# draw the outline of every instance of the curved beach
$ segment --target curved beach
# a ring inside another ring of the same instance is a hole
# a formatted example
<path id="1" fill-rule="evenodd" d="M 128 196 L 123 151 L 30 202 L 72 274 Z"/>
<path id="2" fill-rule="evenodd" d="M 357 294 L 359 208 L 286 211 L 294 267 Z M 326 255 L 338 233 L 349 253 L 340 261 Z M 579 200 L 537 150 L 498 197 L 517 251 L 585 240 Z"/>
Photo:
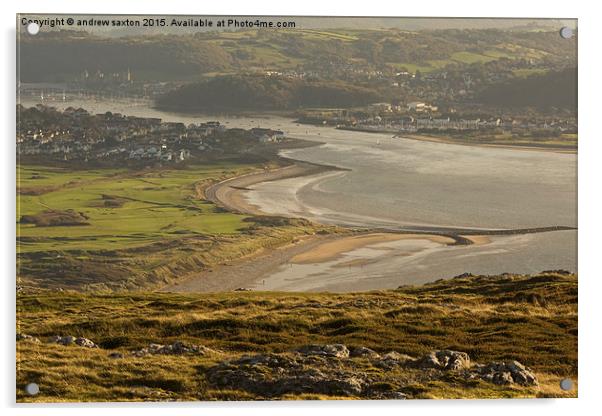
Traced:
<path id="1" fill-rule="evenodd" d="M 267 215 L 259 209 L 259 208 L 248 201 L 244 195 L 247 191 L 251 190 L 251 186 L 259 183 L 271 181 L 315 175 L 335 170 L 337 168 L 314 164 L 299 162 L 295 162 L 287 166 L 275 169 L 256 172 L 228 179 L 208 187 L 205 191 L 205 196 L 208 200 L 233 212 L 255 215 Z"/>

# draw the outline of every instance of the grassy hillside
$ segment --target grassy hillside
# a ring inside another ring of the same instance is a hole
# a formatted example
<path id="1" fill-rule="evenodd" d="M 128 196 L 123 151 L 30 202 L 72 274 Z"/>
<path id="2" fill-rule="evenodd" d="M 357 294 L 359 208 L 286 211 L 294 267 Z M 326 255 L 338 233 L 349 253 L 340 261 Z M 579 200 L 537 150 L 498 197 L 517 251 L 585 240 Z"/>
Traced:
<path id="1" fill-rule="evenodd" d="M 543 397 L 576 396 L 576 391 L 562 392 L 557 385 L 563 377 L 577 378 L 577 276 L 565 273 L 545 272 L 537 275 L 463 276 L 418 287 L 403 287 L 399 290 L 349 294 L 271 293 L 171 294 L 86 294 L 67 292 L 43 292 L 17 296 L 17 332 L 37 337 L 41 342 L 22 340 L 17 343 L 17 394 L 20 401 L 189 400 L 281 398 L 368 398 Z M 498 384 L 469 376 L 478 365 L 500 360 L 517 360 L 532 370 L 539 381 L 538 385 Z M 411 365 L 413 359 L 432 351 L 447 349 L 468 353 L 472 369 L 442 370 Z M 344 344 L 352 351 L 363 351 L 357 347 L 371 348 L 375 352 L 346 357 L 298 355 L 292 351 L 308 344 L 335 344 Z M 148 353 L 149 343 L 170 344 L 177 341 L 198 346 L 196 350 L 183 353 Z M 96 343 L 99 349 L 46 343 L 47 338 L 55 335 L 85 337 Z M 277 387 L 270 383 L 290 370 L 294 365 L 295 379 L 310 377 L 307 386 Z M 21 388 L 30 381 L 40 384 L 40 396 L 26 396 Z M 362 383 L 362 391 L 348 391 L 352 379 Z M 252 375 L 259 383 L 246 383 Z M 254 357 L 240 360 L 243 355 Z"/>
<path id="2" fill-rule="evenodd" d="M 277 246 L 289 242 L 297 236 L 315 232 L 316 228 L 303 221 L 290 220 L 288 226 L 272 227 L 269 222 L 258 223 L 248 216 L 226 212 L 204 199 L 203 190 L 209 184 L 258 169 L 258 165 L 227 162 L 167 169 L 125 170 L 116 169 L 80 170 L 52 167 L 18 166 L 17 248 L 18 283 L 25 286 L 58 287 L 82 290 L 150 288 L 163 285 L 193 270 L 198 270 L 252 253 L 263 247 Z"/>
<path id="3" fill-rule="evenodd" d="M 528 60 L 535 64 L 549 67 L 576 65 L 576 39 L 567 40 L 561 39 L 556 30 L 543 31 L 465 30 L 458 29 L 413 32 L 398 30 L 364 30 L 342 29 L 322 30 L 288 29 L 269 31 L 205 32 L 192 35 L 153 35 L 145 37 L 106 38 L 80 32 L 66 31 L 21 37 L 19 50 L 22 82 L 63 81 L 79 77 L 85 69 L 92 73 L 99 69 L 108 74 L 132 69 L 135 79 L 173 80 L 197 78 L 204 74 L 227 73 L 254 70 L 292 69 L 302 65 L 319 67 L 329 62 L 342 62 L 366 67 L 387 65 L 428 72 L 449 64 L 466 64 L 503 59 Z"/>

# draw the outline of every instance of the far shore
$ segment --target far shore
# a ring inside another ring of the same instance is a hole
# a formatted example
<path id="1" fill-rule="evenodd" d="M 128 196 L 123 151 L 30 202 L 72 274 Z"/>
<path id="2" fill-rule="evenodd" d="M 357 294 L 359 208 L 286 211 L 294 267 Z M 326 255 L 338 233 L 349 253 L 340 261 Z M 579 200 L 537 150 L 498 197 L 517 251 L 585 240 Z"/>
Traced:
<path id="1" fill-rule="evenodd" d="M 395 138 L 450 144 L 479 147 L 501 148 L 511 150 L 538 151 L 573 154 L 577 153 L 577 146 L 569 145 L 564 146 L 551 144 L 532 142 L 521 142 L 503 143 L 492 141 L 474 142 L 476 141 L 452 137 L 453 136 L 436 136 L 431 134 L 411 133 L 405 133 L 388 130 L 381 130 L 365 129 L 349 127 L 336 127 L 340 130 L 357 131 L 367 133 L 384 134 L 391 135 Z"/>
<path id="2" fill-rule="evenodd" d="M 513 150 L 536 151 L 542 151 L 558 153 L 566 153 L 573 154 L 577 153 L 577 146 L 559 146 L 542 143 L 511 143 L 507 144 L 503 143 L 490 142 L 476 143 L 472 141 L 447 137 L 442 137 L 429 135 L 413 134 L 397 135 L 400 138 L 415 140 L 451 144 L 455 144 L 468 146 L 485 147 L 500 148 Z"/>

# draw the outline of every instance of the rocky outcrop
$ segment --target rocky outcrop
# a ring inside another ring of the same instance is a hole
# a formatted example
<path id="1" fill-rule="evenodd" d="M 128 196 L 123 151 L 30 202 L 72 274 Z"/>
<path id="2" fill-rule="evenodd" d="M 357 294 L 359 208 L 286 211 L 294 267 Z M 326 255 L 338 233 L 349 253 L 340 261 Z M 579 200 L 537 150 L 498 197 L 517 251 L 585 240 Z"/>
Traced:
<path id="1" fill-rule="evenodd" d="M 185 342 L 177 341 L 173 343 L 164 345 L 160 344 L 152 343 L 147 347 L 137 350 L 131 351 L 132 355 L 139 357 L 150 355 L 162 354 L 167 355 L 172 355 L 195 354 L 204 355 L 213 351 L 205 346 L 183 343 Z"/>
<path id="2" fill-rule="evenodd" d="M 46 341 L 47 343 L 51 343 L 63 345 L 76 345 L 81 347 L 90 348 L 99 348 L 94 342 L 89 339 L 83 337 L 67 336 L 53 335 L 55 336 L 48 337 Z M 23 341 L 37 343 L 41 343 L 40 339 L 36 337 L 26 334 L 21 333 L 17 333 L 16 338 L 17 341 Z"/>
<path id="3" fill-rule="evenodd" d="M 442 350 L 440 351 L 433 351 L 429 353 L 412 363 L 416 367 L 424 369 L 429 368 L 433 368 L 447 371 L 452 370 L 461 370 L 470 368 L 470 359 L 467 353 L 448 350 Z"/>
<path id="4" fill-rule="evenodd" d="M 405 399 L 412 392 L 414 383 L 442 379 L 451 372 L 467 380 L 480 380 L 497 384 L 517 384 L 525 386 L 537 386 L 537 379 L 531 371 L 517 361 L 499 362 L 484 364 L 472 363 L 467 353 L 449 350 L 435 350 L 417 359 L 397 352 L 390 352 L 382 355 L 373 350 L 363 347 L 348 348 L 341 344 L 309 345 L 287 353 L 246 356 L 236 360 L 225 361 L 209 369 L 207 375 L 208 381 L 221 389 L 245 390 L 262 398 L 275 398 L 287 394 L 315 394 L 372 399 Z M 374 371 L 375 367 L 382 371 Z"/>
<path id="5" fill-rule="evenodd" d="M 34 343 L 40 343 L 40 340 L 37 338 L 30 335 L 21 333 L 17 333 L 16 336 L 16 341 L 22 341 Z"/>
<path id="6" fill-rule="evenodd" d="M 397 367 L 404 366 L 411 362 L 415 360 L 413 357 L 403 354 L 392 351 L 381 356 L 376 358 L 372 363 L 377 367 L 387 369 L 391 369 Z"/>
<path id="7" fill-rule="evenodd" d="M 354 347 L 349 350 L 349 356 L 352 357 L 362 357 L 376 359 L 374 358 L 379 358 L 380 356 L 377 352 L 371 349 L 366 347 L 361 346 L 359 347 Z"/>
<path id="8" fill-rule="evenodd" d="M 494 362 L 484 365 L 476 365 L 471 374 L 473 378 L 477 377 L 483 380 L 499 385 L 519 384 L 525 386 L 534 386 L 539 384 L 534 373 L 528 368 L 519 362 L 512 360 L 514 361 Z"/>
<path id="9" fill-rule="evenodd" d="M 89 339 L 81 337 L 55 335 L 48 338 L 47 343 L 54 343 L 62 345 L 76 345 L 81 347 L 90 348 L 99 348 L 94 342 Z"/>
<path id="10" fill-rule="evenodd" d="M 302 347 L 296 351 L 304 355 L 310 355 L 325 356 L 341 358 L 345 358 L 349 357 L 350 353 L 349 349 L 345 345 L 339 344 L 328 344 L 324 345 L 310 345 Z"/>
<path id="11" fill-rule="evenodd" d="M 355 374 L 341 366 L 338 358 L 332 355 L 323 355 L 294 353 L 292 354 L 272 354 L 244 357 L 238 360 L 224 362 L 209 370 L 208 379 L 213 383 L 221 387 L 245 390 L 267 398 L 289 394 L 313 393 L 334 396 L 361 396 L 367 381 L 359 374 Z"/>

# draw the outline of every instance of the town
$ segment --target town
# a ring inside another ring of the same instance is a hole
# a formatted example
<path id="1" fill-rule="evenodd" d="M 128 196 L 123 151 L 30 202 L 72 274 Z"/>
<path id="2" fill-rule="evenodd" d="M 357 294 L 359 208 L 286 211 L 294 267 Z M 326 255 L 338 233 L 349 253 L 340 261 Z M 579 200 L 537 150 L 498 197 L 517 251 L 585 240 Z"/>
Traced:
<path id="1" fill-rule="evenodd" d="M 176 122 L 165 122 L 157 118 L 143 118 L 108 112 L 94 115 L 83 109 L 70 107 L 61 112 L 53 107 L 39 105 L 29 108 L 18 105 L 17 110 L 18 117 L 17 138 L 17 154 L 19 158 L 34 162 L 38 159 L 43 160 L 87 162 L 101 164 L 110 164 L 118 161 L 126 163 L 176 164 L 192 159 L 204 160 L 248 151 L 255 146 L 281 142 L 286 139 L 283 131 L 257 127 L 249 130 L 234 128 L 228 129 L 218 121 L 210 121 L 188 125 Z"/>
<path id="2" fill-rule="evenodd" d="M 539 141 L 553 139 L 576 145 L 577 135 L 577 119 L 574 114 L 543 114 L 536 111 L 513 111 L 497 109 L 474 109 L 467 106 L 462 107 L 447 105 L 441 106 L 421 101 L 402 102 L 400 101 L 375 103 L 365 107 L 352 109 L 307 109 L 297 112 L 298 122 L 317 125 L 333 126 L 339 129 L 396 134 L 437 135 L 461 135 L 465 138 L 472 138 L 484 141 L 492 137 L 512 139 L 527 139 L 533 141 Z"/>

